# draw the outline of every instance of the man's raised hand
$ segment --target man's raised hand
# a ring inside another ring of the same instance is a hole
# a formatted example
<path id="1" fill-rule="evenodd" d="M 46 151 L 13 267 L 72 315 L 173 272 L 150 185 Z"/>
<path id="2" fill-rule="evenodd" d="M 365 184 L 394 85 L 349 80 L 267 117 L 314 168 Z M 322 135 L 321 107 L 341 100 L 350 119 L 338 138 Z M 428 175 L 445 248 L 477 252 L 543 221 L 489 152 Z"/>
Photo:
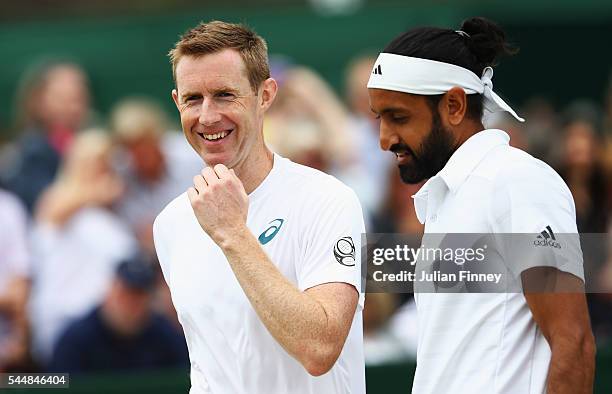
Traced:
<path id="1" fill-rule="evenodd" d="M 248 197 L 242 183 L 235 174 L 233 169 L 228 169 L 224 164 L 217 164 L 213 168 L 209 167 L 204 168 L 201 173 L 193 178 L 194 186 L 186 190 L 196 217 L 203 230 L 220 246 L 231 238 L 232 234 L 246 227 L 246 222 L 248 210 Z"/>

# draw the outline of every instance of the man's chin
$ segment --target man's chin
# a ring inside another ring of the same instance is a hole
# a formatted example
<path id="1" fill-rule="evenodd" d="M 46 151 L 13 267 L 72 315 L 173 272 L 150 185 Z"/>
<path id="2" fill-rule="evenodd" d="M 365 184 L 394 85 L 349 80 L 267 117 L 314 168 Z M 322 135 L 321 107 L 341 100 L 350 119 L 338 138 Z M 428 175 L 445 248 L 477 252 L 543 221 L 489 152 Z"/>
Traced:
<path id="1" fill-rule="evenodd" d="M 229 168 L 230 168 L 231 162 L 231 158 L 226 155 L 213 154 L 209 154 L 208 153 L 204 154 L 200 154 L 200 156 L 208 167 L 213 167 L 218 164 L 222 164 Z"/>
<path id="2" fill-rule="evenodd" d="M 400 177 L 403 182 L 407 184 L 417 184 L 421 182 L 426 178 L 425 174 L 421 171 L 420 171 L 412 165 L 400 165 L 398 166 L 400 173 Z"/>

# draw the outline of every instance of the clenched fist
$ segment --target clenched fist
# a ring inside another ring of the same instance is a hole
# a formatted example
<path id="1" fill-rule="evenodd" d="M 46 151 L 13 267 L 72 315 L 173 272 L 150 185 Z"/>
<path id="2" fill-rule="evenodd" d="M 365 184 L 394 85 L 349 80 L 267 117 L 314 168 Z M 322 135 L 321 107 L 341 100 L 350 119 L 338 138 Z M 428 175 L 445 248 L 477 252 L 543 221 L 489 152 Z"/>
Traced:
<path id="1" fill-rule="evenodd" d="M 186 190 L 196 217 L 203 230 L 220 246 L 229 240 L 231 236 L 246 227 L 248 208 L 248 197 L 242 183 L 235 174 L 233 169 L 231 170 L 222 164 L 217 164 L 212 168 L 208 167 L 203 169 L 200 175 L 194 176 L 194 186 Z"/>

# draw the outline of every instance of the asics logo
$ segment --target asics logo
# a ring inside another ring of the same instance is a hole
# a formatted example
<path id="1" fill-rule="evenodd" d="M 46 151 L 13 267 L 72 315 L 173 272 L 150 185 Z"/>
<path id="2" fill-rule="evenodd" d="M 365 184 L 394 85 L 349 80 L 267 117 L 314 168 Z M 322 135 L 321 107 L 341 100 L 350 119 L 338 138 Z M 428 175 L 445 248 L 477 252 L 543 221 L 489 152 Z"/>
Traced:
<path id="1" fill-rule="evenodd" d="M 270 227 L 263 231 L 258 238 L 259 242 L 264 245 L 271 241 L 276 235 L 279 231 L 285 219 L 278 218 L 270 222 Z"/>

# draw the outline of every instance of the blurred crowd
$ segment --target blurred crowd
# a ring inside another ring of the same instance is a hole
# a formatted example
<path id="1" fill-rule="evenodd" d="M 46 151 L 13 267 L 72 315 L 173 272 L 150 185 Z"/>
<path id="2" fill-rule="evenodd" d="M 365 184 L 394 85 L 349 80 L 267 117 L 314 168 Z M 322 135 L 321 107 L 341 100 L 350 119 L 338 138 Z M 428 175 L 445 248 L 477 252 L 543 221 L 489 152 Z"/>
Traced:
<path id="1" fill-rule="evenodd" d="M 77 64 L 58 61 L 37 64 L 25 72 L 15 95 L 16 111 L 13 125 L 0 125 L 6 138 L 0 149 L 0 371 L 50 371 L 87 372 L 187 366 L 187 349 L 168 291 L 157 265 L 152 236 L 152 221 L 165 205 L 188 188 L 203 164 L 156 100 L 146 97 L 119 98 L 107 117 L 101 117 L 95 109 L 86 71 Z M 375 58 L 361 55 L 347 65 L 343 99 L 316 72 L 282 57 L 272 57 L 272 72 L 280 86 L 278 97 L 266 118 L 263 131 L 271 148 L 282 156 L 332 174 L 351 186 L 360 197 L 369 233 L 398 233 L 419 235 L 423 229 L 417 219 L 411 197 L 422 186 L 401 184 L 392 154 L 379 150 L 378 125 L 370 110 L 366 86 Z M 523 124 L 498 116 L 485 119 L 487 127 L 505 129 L 511 136 L 510 143 L 549 163 L 562 175 L 574 196 L 579 232 L 610 235 L 612 198 L 612 83 L 600 101 L 577 101 L 564 108 L 555 108 L 546 98 L 534 96 L 518 112 L 528 120 Z M 369 293 L 364 314 L 367 363 L 373 364 L 415 355 L 416 331 L 414 303 L 409 294 Z M 611 249 L 584 261 L 600 292 L 588 294 L 594 331 L 600 347 L 612 342 L 612 270 Z"/>

